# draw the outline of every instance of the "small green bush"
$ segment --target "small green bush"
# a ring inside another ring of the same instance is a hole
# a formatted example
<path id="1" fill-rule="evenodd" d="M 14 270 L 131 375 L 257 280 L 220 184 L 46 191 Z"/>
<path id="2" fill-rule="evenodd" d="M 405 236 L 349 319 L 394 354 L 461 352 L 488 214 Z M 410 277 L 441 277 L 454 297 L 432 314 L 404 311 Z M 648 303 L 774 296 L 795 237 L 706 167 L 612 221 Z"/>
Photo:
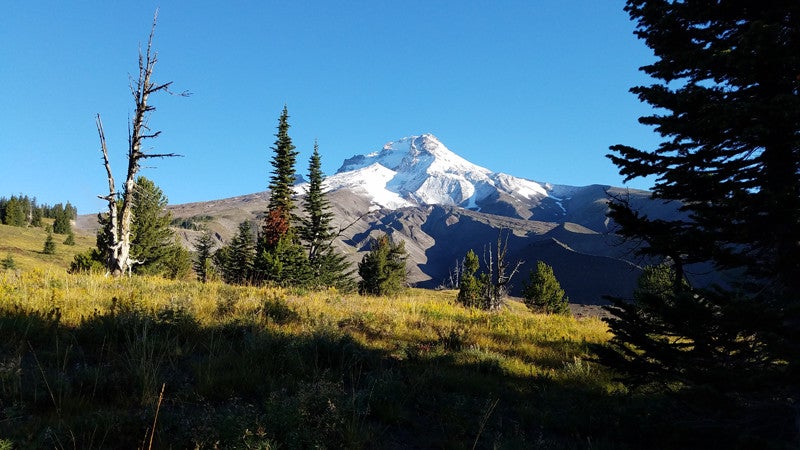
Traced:
<path id="1" fill-rule="evenodd" d="M 535 311 L 550 314 L 570 315 L 569 300 L 554 274 L 552 267 L 541 261 L 537 261 L 537 270 L 530 272 L 529 282 L 525 283 L 522 294 L 526 305 L 531 309 Z"/>
<path id="2" fill-rule="evenodd" d="M 12 270 L 17 268 L 16 263 L 12 255 L 8 254 L 3 260 L 0 260 L 0 265 L 3 269 L 7 269 Z"/>

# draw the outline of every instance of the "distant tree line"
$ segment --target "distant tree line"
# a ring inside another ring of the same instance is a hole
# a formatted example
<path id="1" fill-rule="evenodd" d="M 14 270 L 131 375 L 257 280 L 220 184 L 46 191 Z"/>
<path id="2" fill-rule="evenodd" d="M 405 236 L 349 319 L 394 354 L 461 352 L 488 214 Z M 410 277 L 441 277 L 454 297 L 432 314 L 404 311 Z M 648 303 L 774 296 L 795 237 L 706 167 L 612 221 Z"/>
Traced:
<path id="1" fill-rule="evenodd" d="M 7 225 L 22 227 L 28 226 L 37 227 L 44 227 L 42 219 L 53 219 L 53 232 L 57 234 L 69 234 L 71 230 L 71 221 L 77 219 L 77 209 L 67 201 L 66 204 L 58 203 L 52 206 L 45 204 L 38 204 L 36 198 L 21 194 L 17 196 L 13 195 L 9 198 L 0 197 L 0 222 Z"/>

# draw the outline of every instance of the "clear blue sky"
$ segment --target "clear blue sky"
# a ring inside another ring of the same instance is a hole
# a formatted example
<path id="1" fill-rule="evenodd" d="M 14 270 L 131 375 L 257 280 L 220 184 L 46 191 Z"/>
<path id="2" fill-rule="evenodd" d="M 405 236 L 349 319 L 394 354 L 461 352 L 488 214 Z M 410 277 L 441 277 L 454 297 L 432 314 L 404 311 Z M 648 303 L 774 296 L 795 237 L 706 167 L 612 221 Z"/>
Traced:
<path id="1" fill-rule="evenodd" d="M 11 2 L 0 16 L 0 81 L 3 103 L 0 113 L 0 197 L 23 193 L 36 196 L 41 203 L 72 202 L 82 214 L 104 210 L 105 204 L 95 196 L 108 192 L 93 116 L 102 115 L 116 180 L 120 184 L 125 175 L 128 118 L 133 106 L 128 77 L 136 72 L 138 44 L 146 42 L 154 10 L 160 7 L 154 46 L 160 54 L 154 77 L 157 82 L 174 81 L 174 91 L 192 91 L 190 98 L 164 95 L 153 96 L 152 128 L 163 135 L 148 143 L 156 153 L 178 152 L 185 157 L 153 161 L 140 172 L 161 186 L 172 204 L 215 199 L 266 190 L 270 169 L 271 147 L 281 107 L 288 105 L 292 139 L 300 152 L 297 169 L 304 174 L 314 139 L 318 139 L 325 173 L 332 175 L 346 157 L 380 149 L 386 142 L 410 135 L 433 133 L 454 152 L 486 168 L 539 181 L 573 185 L 600 184 L 623 185 L 616 168 L 604 157 L 610 145 L 622 143 L 651 149 L 658 141 L 656 134 L 636 121 L 650 110 L 627 91 L 631 86 L 649 82 L 637 69 L 653 59 L 651 52 L 635 37 L 622 0 L 462 1 L 321 1 L 62 2 L 57 1 Z M 632 183 L 631 187 L 648 188 L 647 182 Z"/>

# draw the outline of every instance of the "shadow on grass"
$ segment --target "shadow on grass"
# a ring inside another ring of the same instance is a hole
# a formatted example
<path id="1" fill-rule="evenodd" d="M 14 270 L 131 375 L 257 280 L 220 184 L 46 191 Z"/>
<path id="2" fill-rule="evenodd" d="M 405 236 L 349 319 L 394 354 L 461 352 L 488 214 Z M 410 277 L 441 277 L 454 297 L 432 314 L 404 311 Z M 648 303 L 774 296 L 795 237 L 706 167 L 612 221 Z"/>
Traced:
<path id="1" fill-rule="evenodd" d="M 334 325 L 309 326 L 298 332 L 288 332 L 288 326 L 301 323 L 292 311 L 273 301 L 247 319 L 234 319 L 221 325 L 203 326 L 178 307 L 149 312 L 117 305 L 107 314 L 94 313 L 75 328 L 61 324 L 58 309 L 42 315 L 9 308 L 0 312 L 0 435 L 15 448 L 146 448 L 152 435 L 154 448 L 589 448 L 644 448 L 733 447 L 753 442 L 770 444 L 700 420 L 708 410 L 691 410 L 659 396 L 614 394 L 576 378 L 510 376 L 497 359 L 485 358 L 474 349 L 450 345 L 444 340 L 392 351 L 369 349 Z M 158 396 L 165 385 L 163 400 Z"/>

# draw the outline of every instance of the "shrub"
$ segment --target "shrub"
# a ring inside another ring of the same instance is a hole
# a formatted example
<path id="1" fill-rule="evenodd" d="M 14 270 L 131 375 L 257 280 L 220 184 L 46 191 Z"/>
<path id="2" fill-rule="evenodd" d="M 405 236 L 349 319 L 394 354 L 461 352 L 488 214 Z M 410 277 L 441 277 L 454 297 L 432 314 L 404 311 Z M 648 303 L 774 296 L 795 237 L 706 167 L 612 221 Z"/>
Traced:
<path id="1" fill-rule="evenodd" d="M 101 258 L 99 252 L 95 249 L 82 253 L 76 254 L 73 259 L 67 272 L 71 274 L 90 272 L 102 272 L 106 270 L 106 268 L 100 260 Z"/>
<path id="2" fill-rule="evenodd" d="M 55 253 L 56 248 L 56 244 L 53 238 L 52 232 L 48 228 L 48 233 L 44 243 L 43 253 L 51 255 Z"/>
<path id="3" fill-rule="evenodd" d="M 469 250 L 464 259 L 461 277 L 459 284 L 459 292 L 456 300 L 463 305 L 469 307 L 479 307 L 483 302 L 483 298 L 484 284 L 480 278 L 476 276 L 479 266 L 479 261 L 477 256 L 473 250 Z"/>
<path id="4" fill-rule="evenodd" d="M 532 310 L 549 314 L 558 314 L 567 315 L 570 313 L 569 306 L 569 300 L 554 274 L 552 267 L 538 260 L 536 270 L 530 272 L 529 282 L 525 283 L 522 294 L 526 305 Z"/>
<path id="5" fill-rule="evenodd" d="M 406 253 L 403 241 L 397 244 L 392 242 L 388 235 L 384 234 L 372 243 L 371 251 L 364 256 L 358 267 L 358 272 L 362 279 L 359 283 L 358 290 L 360 294 L 381 295 L 398 295 L 406 285 Z"/>
<path id="6" fill-rule="evenodd" d="M 10 270 L 16 269 L 16 263 L 12 255 L 8 254 L 4 259 L 0 261 L 0 266 L 4 269 L 12 269 Z"/>

